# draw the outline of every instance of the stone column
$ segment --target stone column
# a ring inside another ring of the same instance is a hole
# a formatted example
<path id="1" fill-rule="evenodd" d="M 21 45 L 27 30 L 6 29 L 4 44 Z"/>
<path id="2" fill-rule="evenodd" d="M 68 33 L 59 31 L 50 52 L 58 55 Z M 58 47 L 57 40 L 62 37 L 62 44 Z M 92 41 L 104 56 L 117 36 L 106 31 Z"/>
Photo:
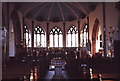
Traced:
<path id="1" fill-rule="evenodd" d="M 78 21 L 78 48 L 79 54 L 79 58 L 81 58 L 80 47 L 80 21 Z"/>
<path id="2" fill-rule="evenodd" d="M 87 17 L 87 22 L 88 28 L 87 32 L 88 30 L 88 49 L 91 53 L 91 45 L 90 38 L 89 33 L 90 35 L 89 28 L 89 17 Z"/>
<path id="3" fill-rule="evenodd" d="M 88 31 L 88 43 L 89 41 L 89 17 L 87 17 L 87 21 Z"/>
<path id="4" fill-rule="evenodd" d="M 63 47 L 66 47 L 66 34 L 65 27 L 65 23 L 63 23 Z"/>
<path id="5" fill-rule="evenodd" d="M 106 49 L 106 20 L 105 7 L 105 2 L 103 2 L 103 42 L 104 54 L 105 58 L 107 56 Z"/>
<path id="6" fill-rule="evenodd" d="M 9 3 L 7 3 L 7 25 L 6 30 L 7 28 L 6 36 L 6 40 L 5 38 L 6 42 L 5 40 L 6 44 L 5 46 L 7 47 L 5 47 L 6 49 L 5 59 L 8 60 L 9 60 L 9 20 L 10 22 L 9 17 Z"/>
<path id="7" fill-rule="evenodd" d="M 32 49 L 32 53 L 33 55 L 34 45 L 34 21 L 32 19 L 32 28 L 31 32 L 32 30 L 31 37 L 31 41 Z"/>
<path id="8" fill-rule="evenodd" d="M 78 21 L 78 47 L 80 47 L 80 21 Z"/>
<path id="9" fill-rule="evenodd" d="M 23 27 L 22 25 L 23 29 L 23 37 L 22 44 L 23 42 L 23 47 L 25 47 L 25 42 L 24 31 L 25 19 L 24 15 L 23 18 Z"/>
<path id="10" fill-rule="evenodd" d="M 50 45 L 49 34 L 49 23 L 47 23 L 47 34 L 46 32 L 47 36 L 46 34 L 47 38 L 46 36 L 47 40 L 47 49 Z"/>

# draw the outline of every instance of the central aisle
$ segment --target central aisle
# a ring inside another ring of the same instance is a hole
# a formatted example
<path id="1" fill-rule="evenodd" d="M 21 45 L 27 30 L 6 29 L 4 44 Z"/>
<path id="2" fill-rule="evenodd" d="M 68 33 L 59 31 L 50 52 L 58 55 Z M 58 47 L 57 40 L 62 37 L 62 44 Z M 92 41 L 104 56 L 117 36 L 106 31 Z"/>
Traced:
<path id="1" fill-rule="evenodd" d="M 55 71 L 48 71 L 44 79 L 53 79 L 53 78 L 55 75 Z M 67 75 L 66 71 L 62 71 L 62 76 L 65 78 L 61 78 L 57 77 L 60 79 L 68 79 L 68 75 Z"/>

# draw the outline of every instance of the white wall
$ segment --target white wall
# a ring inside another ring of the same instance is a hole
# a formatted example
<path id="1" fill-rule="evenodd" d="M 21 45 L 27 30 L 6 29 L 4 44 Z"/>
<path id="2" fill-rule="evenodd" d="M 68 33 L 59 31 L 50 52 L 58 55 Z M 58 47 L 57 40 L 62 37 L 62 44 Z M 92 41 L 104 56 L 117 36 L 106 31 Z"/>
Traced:
<path id="1" fill-rule="evenodd" d="M 103 16 L 102 3 L 99 3 L 96 8 L 95 11 L 91 12 L 89 15 L 89 34 L 91 42 L 92 42 L 92 37 L 93 27 L 96 19 L 100 20 L 99 21 L 99 25 L 101 26 L 101 30 L 103 31 Z"/>

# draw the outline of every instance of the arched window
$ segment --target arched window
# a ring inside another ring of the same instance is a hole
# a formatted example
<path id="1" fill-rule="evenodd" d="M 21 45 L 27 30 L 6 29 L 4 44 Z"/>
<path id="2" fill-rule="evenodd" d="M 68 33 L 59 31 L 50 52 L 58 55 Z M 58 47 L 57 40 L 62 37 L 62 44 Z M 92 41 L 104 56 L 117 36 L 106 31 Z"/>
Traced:
<path id="1" fill-rule="evenodd" d="M 25 43 L 26 47 L 31 47 L 31 35 L 29 31 L 27 26 L 25 24 L 24 29 L 24 35 Z"/>
<path id="2" fill-rule="evenodd" d="M 36 26 L 38 27 L 34 28 L 34 47 L 46 47 L 46 36 L 44 31 L 40 26 Z"/>
<path id="3" fill-rule="evenodd" d="M 67 34 L 67 47 L 78 47 L 78 29 L 77 31 L 76 26 L 71 26 L 68 31 Z"/>
<path id="4" fill-rule="evenodd" d="M 81 47 L 86 47 L 88 42 L 88 25 L 86 24 L 83 29 L 81 33 Z"/>
<path id="5" fill-rule="evenodd" d="M 63 37 L 62 32 L 58 27 L 54 27 L 50 32 L 50 47 L 63 47 Z"/>

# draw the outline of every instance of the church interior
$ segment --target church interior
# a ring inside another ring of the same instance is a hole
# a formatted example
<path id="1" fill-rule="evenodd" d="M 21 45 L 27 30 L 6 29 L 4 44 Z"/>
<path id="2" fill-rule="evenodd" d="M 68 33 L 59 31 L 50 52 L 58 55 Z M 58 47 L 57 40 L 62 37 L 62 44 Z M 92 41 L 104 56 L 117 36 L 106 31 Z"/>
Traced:
<path id="1" fill-rule="evenodd" d="M 59 79 L 64 79 L 89 80 L 93 81 L 97 79 L 99 81 L 117 81 L 120 77 L 120 70 L 119 64 L 120 66 L 120 2 L 2 2 L 2 41 L 2 80 L 8 80 L 13 79 L 23 81 L 36 81 L 44 79 L 52 79 L 50 80 Z"/>

